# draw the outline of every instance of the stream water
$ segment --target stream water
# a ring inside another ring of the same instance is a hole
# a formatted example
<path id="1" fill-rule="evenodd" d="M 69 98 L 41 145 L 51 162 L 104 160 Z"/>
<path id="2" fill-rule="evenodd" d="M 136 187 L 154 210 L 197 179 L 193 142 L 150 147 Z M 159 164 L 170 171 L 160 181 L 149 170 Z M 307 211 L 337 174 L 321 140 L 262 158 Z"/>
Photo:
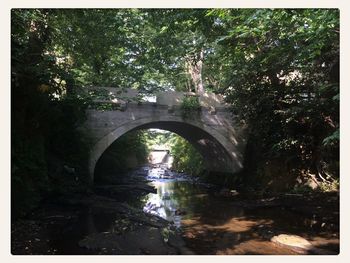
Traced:
<path id="1" fill-rule="evenodd" d="M 206 255 L 213 254 L 300 254 L 300 252 L 284 247 L 278 246 L 269 240 L 275 235 L 282 234 L 299 235 L 308 240 L 325 254 L 337 254 L 339 250 L 339 229 L 337 225 L 329 222 L 324 218 L 310 214 L 306 215 L 289 209 L 282 205 L 258 205 L 242 195 L 232 196 L 232 192 L 228 192 L 230 197 L 223 195 L 217 189 L 193 179 L 189 176 L 173 172 L 165 167 L 144 167 L 134 173 L 148 180 L 148 184 L 156 188 L 156 193 L 140 194 L 136 195 L 127 190 L 121 193 L 118 201 L 129 204 L 136 209 L 147 214 L 155 215 L 172 223 L 171 232 L 180 237 L 182 249 L 174 249 L 179 243 L 177 238 L 176 245 L 168 243 L 168 237 L 164 238 L 164 228 L 151 227 L 143 223 L 133 221 L 129 218 L 107 209 L 73 208 L 71 212 L 64 210 L 70 216 L 56 219 L 47 224 L 46 236 L 48 243 L 42 248 L 55 254 L 202 254 Z M 38 249 L 34 254 L 46 254 Z"/>
<path id="2" fill-rule="evenodd" d="M 260 206 L 255 204 L 247 205 L 248 196 L 241 196 L 235 191 L 219 191 L 211 186 L 195 181 L 190 177 L 182 174 L 174 173 L 162 168 L 149 169 L 148 177 L 157 190 L 157 194 L 148 194 L 145 199 L 144 212 L 152 213 L 172 222 L 182 233 L 188 247 L 197 254 L 296 254 L 300 252 L 273 244 L 270 240 L 274 235 L 282 234 L 299 235 L 305 237 L 314 245 L 324 249 L 330 249 L 324 253 L 338 253 L 338 234 L 327 232 L 321 219 L 316 218 L 315 214 L 304 215 L 288 209 L 284 206 Z M 238 194 L 233 202 L 232 192 Z"/>

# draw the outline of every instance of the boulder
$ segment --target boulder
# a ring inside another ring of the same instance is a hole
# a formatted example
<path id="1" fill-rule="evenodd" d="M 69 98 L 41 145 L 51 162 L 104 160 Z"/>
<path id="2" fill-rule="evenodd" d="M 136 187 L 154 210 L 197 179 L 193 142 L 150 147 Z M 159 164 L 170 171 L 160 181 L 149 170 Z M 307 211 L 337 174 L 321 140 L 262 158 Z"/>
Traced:
<path id="1" fill-rule="evenodd" d="M 306 252 L 313 249 L 313 247 L 311 243 L 302 237 L 295 235 L 281 234 L 277 236 L 272 236 L 271 241 L 283 247 L 286 247 L 299 252 Z"/>

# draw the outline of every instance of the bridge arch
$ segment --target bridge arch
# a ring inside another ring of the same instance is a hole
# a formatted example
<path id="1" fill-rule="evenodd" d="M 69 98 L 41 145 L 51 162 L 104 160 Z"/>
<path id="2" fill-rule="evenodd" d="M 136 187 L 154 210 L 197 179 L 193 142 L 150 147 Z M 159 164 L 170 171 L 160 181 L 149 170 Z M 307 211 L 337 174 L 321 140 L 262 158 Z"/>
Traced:
<path id="1" fill-rule="evenodd" d="M 93 183 L 96 164 L 102 155 L 113 142 L 126 133 L 134 130 L 154 128 L 157 128 L 173 132 L 188 140 L 201 154 L 206 161 L 208 169 L 213 172 L 236 172 L 242 168 L 242 157 L 240 152 L 234 144 L 227 138 L 214 128 L 201 122 L 194 120 L 185 120 L 178 116 L 153 116 L 132 120 L 118 127 L 104 136 L 94 144 L 90 153 L 89 168 L 89 172 L 91 180 Z"/>

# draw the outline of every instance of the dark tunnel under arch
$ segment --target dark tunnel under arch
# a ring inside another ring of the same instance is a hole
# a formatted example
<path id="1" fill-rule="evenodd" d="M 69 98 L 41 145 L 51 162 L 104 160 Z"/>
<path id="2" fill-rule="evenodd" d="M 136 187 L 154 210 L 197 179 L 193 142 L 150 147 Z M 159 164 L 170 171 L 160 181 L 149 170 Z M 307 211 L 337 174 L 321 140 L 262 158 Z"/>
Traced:
<path id="1" fill-rule="evenodd" d="M 228 140 L 214 129 L 205 125 L 200 125 L 195 122 L 191 123 L 176 119 L 172 120 L 159 120 L 149 119 L 140 119 L 124 124 L 108 134 L 95 144 L 91 152 L 90 163 L 90 174 L 92 182 L 94 181 L 95 166 L 102 155 L 112 143 L 125 134 L 129 132 L 154 128 L 169 131 L 177 134 L 185 139 L 194 146 L 203 157 L 206 163 L 206 168 L 212 172 L 224 172 L 229 173 L 241 168 L 242 165 L 237 157 L 236 150 Z"/>

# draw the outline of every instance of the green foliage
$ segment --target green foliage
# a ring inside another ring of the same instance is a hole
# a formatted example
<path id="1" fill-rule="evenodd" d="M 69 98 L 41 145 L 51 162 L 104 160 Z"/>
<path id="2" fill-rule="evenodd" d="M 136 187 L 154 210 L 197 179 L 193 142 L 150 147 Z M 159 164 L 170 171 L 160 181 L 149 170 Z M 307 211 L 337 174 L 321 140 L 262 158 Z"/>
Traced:
<path id="1" fill-rule="evenodd" d="M 79 9 L 71 10 L 63 9 L 57 11 L 53 24 L 55 28 L 55 42 L 54 51 L 64 58 L 66 67 L 72 73 L 75 84 L 111 87 L 128 88 L 136 88 L 146 92 L 150 92 L 161 89 L 168 85 L 168 81 L 157 67 L 158 60 L 154 62 L 152 57 L 149 56 L 149 52 L 155 52 L 155 48 L 149 38 L 154 35 L 155 29 L 149 26 L 148 13 L 137 9 Z"/>
<path id="2" fill-rule="evenodd" d="M 177 135 L 171 132 L 163 130 L 157 129 L 150 129 L 148 130 L 144 130 L 144 135 L 146 140 L 146 144 L 148 148 L 148 149 L 152 149 L 158 146 L 162 146 L 165 148 L 171 148 L 173 143 L 174 137 L 178 136 Z"/>
<path id="3" fill-rule="evenodd" d="M 64 164 L 72 166 L 76 169 L 80 184 L 84 183 L 84 171 L 88 154 L 87 145 L 80 134 L 76 129 L 84 119 L 87 104 L 85 100 L 71 92 L 68 97 L 63 80 L 69 78 L 69 74 L 62 71 L 61 67 L 55 63 L 56 58 L 49 51 L 52 44 L 54 30 L 51 26 L 50 21 L 54 14 L 54 10 L 23 10 L 13 9 L 12 13 L 11 36 L 12 56 L 11 65 L 11 162 L 11 204 L 14 217 L 21 216 L 37 205 L 41 199 L 54 192 L 60 187 L 57 183 L 56 177 L 62 176 L 61 172 L 53 172 L 57 168 L 62 170 Z M 59 159 L 56 163 L 51 159 Z"/>
<path id="4" fill-rule="evenodd" d="M 339 143 L 340 136 L 339 131 L 339 127 L 333 134 L 327 137 L 323 140 L 323 145 L 328 146 L 333 146 Z"/>
<path id="5" fill-rule="evenodd" d="M 186 140 L 179 136 L 174 136 L 174 137 L 171 143 L 172 145 L 171 149 L 171 153 L 173 157 L 173 169 L 184 172 L 188 174 L 197 176 L 203 173 L 205 168 L 205 164 L 203 158 L 193 146 Z"/>
<path id="6" fill-rule="evenodd" d="M 188 141 L 176 134 L 171 132 L 159 130 L 145 130 L 143 134 L 145 137 L 145 142 L 150 150 L 156 146 L 161 146 L 164 148 L 168 148 L 173 158 L 173 162 L 172 169 L 173 169 L 187 173 L 187 174 L 196 176 L 200 175 L 204 172 L 205 168 L 205 163 L 202 156 L 198 152 Z"/>
<path id="7" fill-rule="evenodd" d="M 180 106 L 181 112 L 183 118 L 186 119 L 197 117 L 200 113 L 201 107 L 199 101 L 198 96 L 185 96 L 182 101 Z"/>
<path id="8" fill-rule="evenodd" d="M 332 174 L 337 177 L 339 173 L 336 165 L 339 155 L 339 10 L 333 9 L 239 9 L 211 10 L 208 15 L 217 17 L 219 22 L 216 32 L 221 35 L 217 40 L 216 55 L 217 63 L 223 63 L 221 86 L 219 90 L 225 95 L 228 102 L 233 105 L 233 112 L 248 123 L 250 128 L 250 138 L 255 156 L 252 160 L 256 168 L 263 167 L 269 159 L 284 159 L 290 168 L 302 167 L 310 170 L 317 175 L 326 173 L 321 164 L 325 162 L 334 167 Z M 247 162 L 246 167 L 252 166 Z"/>

